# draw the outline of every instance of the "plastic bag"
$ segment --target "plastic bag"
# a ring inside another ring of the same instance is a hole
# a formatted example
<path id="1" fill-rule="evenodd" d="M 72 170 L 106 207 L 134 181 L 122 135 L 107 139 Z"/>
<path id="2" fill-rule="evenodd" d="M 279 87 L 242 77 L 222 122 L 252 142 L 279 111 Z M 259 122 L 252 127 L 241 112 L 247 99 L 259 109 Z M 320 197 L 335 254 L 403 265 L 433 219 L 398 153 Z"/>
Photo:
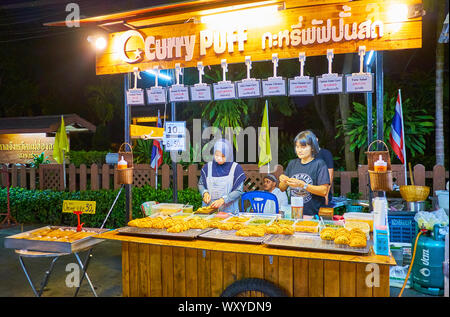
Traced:
<path id="1" fill-rule="evenodd" d="M 429 230 L 433 230 L 435 224 L 439 224 L 445 226 L 449 224 L 449 218 L 448 216 L 443 209 L 438 209 L 437 211 L 431 212 L 422 211 L 417 213 L 414 218 L 414 219 L 418 224 L 419 229 L 425 228 L 425 229 Z"/>

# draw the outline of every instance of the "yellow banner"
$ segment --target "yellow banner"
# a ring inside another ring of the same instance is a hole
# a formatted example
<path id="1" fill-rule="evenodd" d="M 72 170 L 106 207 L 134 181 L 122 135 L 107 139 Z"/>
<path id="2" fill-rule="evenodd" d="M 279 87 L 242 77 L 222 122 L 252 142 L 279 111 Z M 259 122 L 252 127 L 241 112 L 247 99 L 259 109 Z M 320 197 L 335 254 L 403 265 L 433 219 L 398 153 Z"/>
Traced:
<path id="1" fill-rule="evenodd" d="M 96 201 L 82 201 L 64 200 L 63 203 L 63 207 L 62 212 L 65 213 L 72 213 L 75 211 L 80 211 L 84 213 L 85 214 L 95 214 L 96 205 Z"/>

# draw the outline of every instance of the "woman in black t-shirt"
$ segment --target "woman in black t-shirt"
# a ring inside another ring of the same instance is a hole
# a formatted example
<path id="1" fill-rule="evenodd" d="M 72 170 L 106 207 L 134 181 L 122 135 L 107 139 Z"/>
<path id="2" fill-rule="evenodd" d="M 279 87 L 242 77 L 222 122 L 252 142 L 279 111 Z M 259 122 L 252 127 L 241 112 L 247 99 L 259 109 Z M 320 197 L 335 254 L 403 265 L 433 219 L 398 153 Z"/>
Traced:
<path id="1" fill-rule="evenodd" d="M 324 161 L 320 159 L 316 159 L 319 149 L 316 136 L 310 131 L 303 131 L 298 134 L 294 140 L 296 153 L 298 158 L 290 161 L 286 170 L 285 174 L 279 177 L 280 182 L 279 186 L 280 190 L 285 191 L 289 186 L 291 190 L 291 196 L 299 196 L 303 197 L 304 211 L 304 215 L 314 215 L 318 214 L 319 208 L 325 204 L 325 196 L 327 195 L 330 182 L 327 166 Z"/>

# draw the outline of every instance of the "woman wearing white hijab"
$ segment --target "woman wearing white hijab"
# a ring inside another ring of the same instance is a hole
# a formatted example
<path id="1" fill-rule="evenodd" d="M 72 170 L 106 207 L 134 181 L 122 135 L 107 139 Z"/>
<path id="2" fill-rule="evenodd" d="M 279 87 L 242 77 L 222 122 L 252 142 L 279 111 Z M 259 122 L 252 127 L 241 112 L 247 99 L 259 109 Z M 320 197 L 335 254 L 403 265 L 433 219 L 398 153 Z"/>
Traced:
<path id="1" fill-rule="evenodd" d="M 214 208 L 219 208 L 219 210 L 227 212 L 239 212 L 239 199 L 243 193 L 243 187 L 246 177 L 240 164 L 233 162 L 233 149 L 229 141 L 225 139 L 221 139 L 214 144 L 214 159 L 210 162 L 204 165 L 201 171 L 200 179 L 198 184 L 198 188 L 203 198 L 203 205 L 209 205 Z"/>

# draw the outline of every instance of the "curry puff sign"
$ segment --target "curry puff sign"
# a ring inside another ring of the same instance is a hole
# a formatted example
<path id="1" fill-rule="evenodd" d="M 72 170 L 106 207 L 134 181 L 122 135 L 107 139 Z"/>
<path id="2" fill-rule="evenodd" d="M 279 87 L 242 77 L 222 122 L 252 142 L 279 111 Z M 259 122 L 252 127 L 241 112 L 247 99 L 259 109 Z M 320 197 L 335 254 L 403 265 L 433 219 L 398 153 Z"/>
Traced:
<path id="1" fill-rule="evenodd" d="M 223 58 L 229 63 L 243 63 L 248 55 L 254 61 L 271 60 L 272 54 L 277 53 L 280 59 L 298 58 L 299 52 L 305 52 L 306 56 L 326 55 L 327 49 L 333 49 L 335 54 L 358 53 L 358 46 L 366 46 L 366 51 L 375 50 L 391 50 L 420 48 L 422 41 L 422 0 L 406 0 L 399 2 L 387 0 L 366 0 L 319 5 L 309 5 L 305 1 L 287 0 L 282 3 L 260 7 L 206 15 L 201 15 L 202 11 L 191 12 L 192 16 L 188 20 L 189 12 L 183 13 L 184 21 L 166 26 L 145 27 L 153 24 L 152 19 L 133 21 L 131 17 L 127 23 L 139 29 L 111 33 L 105 50 L 97 53 L 96 74 L 106 74 L 132 72 L 135 67 L 144 70 L 158 66 L 163 69 L 173 69 L 176 63 L 180 63 L 181 67 L 196 67 L 198 62 L 208 65 L 218 65 Z M 165 20 L 177 20 L 177 13 Z"/>

